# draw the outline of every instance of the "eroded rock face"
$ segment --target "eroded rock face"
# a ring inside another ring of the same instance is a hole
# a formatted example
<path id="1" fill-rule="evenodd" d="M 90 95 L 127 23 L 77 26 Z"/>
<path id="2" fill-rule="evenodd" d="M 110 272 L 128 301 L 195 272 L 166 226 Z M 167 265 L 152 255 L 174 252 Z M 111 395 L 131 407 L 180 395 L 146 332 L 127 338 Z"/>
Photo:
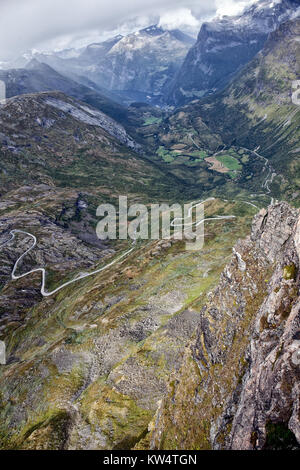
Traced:
<path id="1" fill-rule="evenodd" d="M 276 268 L 268 286 L 268 295 L 260 308 L 256 318 L 251 340 L 249 358 L 250 368 L 243 380 L 243 388 L 236 413 L 233 420 L 229 447 L 235 449 L 260 449 L 271 446 L 274 439 L 270 432 L 272 425 L 277 427 L 277 433 L 282 426 L 291 431 L 300 444 L 299 398 L 300 394 L 300 362 L 296 351 L 300 352 L 300 312 L 299 289 L 299 218 L 295 217 L 297 211 L 293 211 L 286 205 L 278 205 L 263 216 L 263 212 L 257 217 L 253 227 L 252 239 L 262 250 L 272 263 L 276 262 Z M 281 444 L 292 448 L 297 445 L 291 434 L 287 433 L 285 441 Z M 272 444 L 280 448 L 280 441 Z"/>
<path id="2" fill-rule="evenodd" d="M 162 404 L 153 423 L 151 448 L 226 449 L 289 449 L 298 448 L 300 444 L 299 402 L 300 372 L 299 356 L 300 340 L 299 261 L 300 220 L 299 211 L 292 209 L 285 203 L 280 203 L 260 212 L 254 219 L 251 236 L 236 245 L 230 262 L 222 273 L 218 287 L 208 297 L 207 303 L 200 313 L 201 319 L 197 332 L 186 355 L 184 364 L 179 374 L 175 374 L 169 388 L 169 396 Z"/>

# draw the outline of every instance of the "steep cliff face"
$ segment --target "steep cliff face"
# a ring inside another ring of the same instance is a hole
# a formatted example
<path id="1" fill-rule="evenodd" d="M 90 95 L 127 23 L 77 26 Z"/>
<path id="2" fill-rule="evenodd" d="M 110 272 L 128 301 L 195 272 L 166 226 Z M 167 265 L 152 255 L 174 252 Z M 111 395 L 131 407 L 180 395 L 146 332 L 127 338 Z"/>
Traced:
<path id="1" fill-rule="evenodd" d="M 260 0 L 239 16 L 218 18 L 202 25 L 196 44 L 190 50 L 176 78 L 169 95 L 169 100 L 171 104 L 179 105 L 220 89 L 224 87 L 239 68 L 249 62 L 262 48 L 269 33 L 277 29 L 280 24 L 294 16 L 297 12 L 298 2 L 293 0 L 283 0 L 275 3 L 268 0 Z"/>
<path id="2" fill-rule="evenodd" d="M 232 425 L 232 431 L 226 446 L 235 449 L 255 449 L 300 447 L 300 421 L 299 417 L 300 377 L 300 312 L 299 289 L 300 227 L 299 215 L 295 220 L 292 213 L 285 207 L 278 206 L 268 212 L 262 211 L 254 223 L 251 240 L 262 251 L 270 263 L 276 263 L 276 267 L 268 284 L 268 294 L 256 317 L 249 350 L 249 369 L 243 379 L 242 391 Z"/>
<path id="3" fill-rule="evenodd" d="M 218 287 L 208 295 L 207 303 L 199 312 L 200 317 L 198 329 L 186 353 L 185 360 L 179 373 L 174 374 L 169 384 L 169 395 L 162 404 L 151 427 L 150 447 L 164 449 L 287 449 L 300 447 L 299 397 L 300 375 L 299 353 L 300 343 L 299 261 L 300 257 L 300 213 L 285 204 L 276 204 L 260 212 L 254 219 L 251 236 L 234 246 L 232 259 L 222 273 Z"/>

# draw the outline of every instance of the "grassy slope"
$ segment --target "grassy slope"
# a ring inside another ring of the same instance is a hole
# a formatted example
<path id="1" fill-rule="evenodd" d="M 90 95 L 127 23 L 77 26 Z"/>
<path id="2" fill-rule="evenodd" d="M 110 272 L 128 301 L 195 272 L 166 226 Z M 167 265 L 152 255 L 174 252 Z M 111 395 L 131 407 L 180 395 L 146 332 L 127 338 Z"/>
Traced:
<path id="1" fill-rule="evenodd" d="M 207 214 L 234 213 L 239 217 L 235 220 L 206 224 L 206 242 L 203 250 L 198 252 L 186 252 L 181 241 L 160 248 L 156 243 L 141 246 L 121 265 L 113 267 L 107 272 L 64 289 L 53 298 L 44 299 L 27 313 L 27 323 L 15 330 L 7 341 L 9 358 L 13 354 L 14 361 L 1 370 L 1 448 L 50 449 L 68 448 L 131 448 L 145 436 L 148 426 L 156 411 L 157 403 L 165 392 L 169 375 L 180 367 L 184 356 L 184 349 L 198 322 L 198 310 L 193 307 L 204 302 L 208 291 L 217 283 L 219 275 L 231 253 L 232 243 L 247 233 L 253 209 L 236 204 L 213 201 L 207 207 Z M 16 284 L 16 289 L 23 289 L 36 280 L 24 279 Z"/>
<path id="2" fill-rule="evenodd" d="M 189 195 L 189 188 L 184 183 L 180 186 L 177 180 L 141 155 L 134 152 L 99 127 L 88 125 L 50 106 L 45 105 L 44 101 L 48 95 L 42 94 L 35 94 L 19 97 L 8 102 L 5 108 L 0 109 L 3 120 L 0 171 L 1 194 L 24 184 L 32 185 L 42 183 L 58 187 L 75 189 L 88 192 L 105 200 L 114 199 L 120 194 L 127 195 L 132 199 L 147 202 L 178 199 L 185 190 Z M 59 93 L 58 99 L 72 100 Z M 38 119 L 43 121 L 42 126 L 37 123 Z"/>

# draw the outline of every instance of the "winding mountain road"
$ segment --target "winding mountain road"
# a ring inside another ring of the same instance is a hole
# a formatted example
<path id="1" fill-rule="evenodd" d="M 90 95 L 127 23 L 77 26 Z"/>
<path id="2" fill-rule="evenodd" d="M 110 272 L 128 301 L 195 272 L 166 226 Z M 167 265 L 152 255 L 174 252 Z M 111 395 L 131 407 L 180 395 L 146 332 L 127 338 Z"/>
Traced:
<path id="1" fill-rule="evenodd" d="M 269 186 L 273 181 L 277 174 L 271 165 L 268 159 L 265 157 L 259 154 L 258 151 L 260 147 L 255 148 L 257 149 L 251 150 L 249 149 L 244 147 L 240 147 L 243 149 L 252 153 L 256 156 L 261 159 L 265 162 L 264 169 L 268 169 L 268 174 L 266 178 L 262 184 L 262 188 L 267 190 L 267 194 L 269 195 L 271 191 L 270 187 Z"/>
<path id="2" fill-rule="evenodd" d="M 183 225 L 186 227 L 189 226 L 194 226 L 196 227 L 202 224 L 206 221 L 219 220 L 229 219 L 236 218 L 235 216 L 215 216 L 217 217 L 205 218 L 201 220 L 201 221 L 189 223 L 188 224 L 184 223 L 179 224 L 175 224 L 175 221 L 179 220 L 183 221 L 184 222 L 185 218 L 174 218 L 170 225 L 172 226 L 170 227 L 182 227 Z M 190 207 L 186 218 L 191 218 L 193 209 L 210 201 L 215 200 L 215 199 L 216 198 L 212 197 L 202 201 L 196 203 Z M 227 203 L 228 201 L 223 200 Z"/>
<path id="3" fill-rule="evenodd" d="M 19 264 L 26 255 L 36 247 L 37 241 L 36 237 L 31 233 L 20 230 L 12 230 L 10 233 L 11 237 L 8 241 L 3 244 L 2 247 L 7 244 L 15 238 L 15 234 L 23 234 L 32 238 L 33 242 L 32 246 L 23 253 L 17 260 L 14 265 L 11 276 L 12 280 L 17 280 L 28 276 L 36 272 L 40 272 L 42 277 L 41 284 L 41 291 L 42 296 L 47 297 L 51 296 L 55 294 L 64 288 L 78 281 L 92 276 L 103 271 L 117 263 L 129 255 L 134 249 L 133 247 L 115 260 L 101 268 L 94 271 L 90 273 L 86 273 L 79 276 L 74 279 L 67 282 L 50 292 L 45 291 L 46 276 L 46 272 L 44 268 L 37 268 L 18 276 L 15 274 Z"/>
<path id="4" fill-rule="evenodd" d="M 41 287 L 40 292 L 43 297 L 49 297 L 57 293 L 66 287 L 81 280 L 95 275 L 105 270 L 121 261 L 123 261 L 134 251 L 135 247 L 136 241 L 133 241 L 133 245 L 131 249 L 127 251 L 113 261 L 107 264 L 102 268 L 95 270 L 90 273 L 85 273 L 80 275 L 76 278 L 62 284 L 62 285 L 50 292 L 46 291 L 46 272 L 44 268 L 37 268 L 29 271 L 21 275 L 15 275 L 21 261 L 34 249 L 37 243 L 37 238 L 31 233 L 21 230 L 14 229 L 10 232 L 11 238 L 2 244 L 1 247 L 3 247 L 15 239 L 16 234 L 22 234 L 28 236 L 33 240 L 33 244 L 18 258 L 14 265 L 11 275 L 11 280 L 19 280 L 37 272 L 41 273 Z M 189 224 L 191 226 L 193 225 L 198 226 L 207 221 L 216 221 L 232 219 L 237 217 L 233 216 L 218 216 L 210 218 L 204 218 L 200 221 Z M 194 208 L 206 203 L 206 202 L 214 200 L 216 198 L 210 198 L 196 203 L 189 208 L 188 217 L 190 217 Z M 175 221 L 179 220 L 183 221 L 185 219 L 177 218 L 171 222 L 171 226 L 176 227 L 182 226 L 182 222 L 179 224 L 175 224 Z M 248 203 L 255 207 L 252 203 Z M 243 200 L 238 202 L 244 202 Z"/>

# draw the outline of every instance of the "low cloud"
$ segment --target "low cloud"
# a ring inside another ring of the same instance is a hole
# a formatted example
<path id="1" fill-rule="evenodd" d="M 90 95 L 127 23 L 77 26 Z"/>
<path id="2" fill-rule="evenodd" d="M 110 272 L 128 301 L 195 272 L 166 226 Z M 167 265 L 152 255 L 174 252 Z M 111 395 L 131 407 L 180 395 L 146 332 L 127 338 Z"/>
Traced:
<path id="1" fill-rule="evenodd" d="M 73 0 L 45 0 L 0 0 L 0 60 L 10 60 L 31 49 L 45 50 L 84 45 L 90 40 L 96 40 L 113 35 L 117 32 L 126 33 L 154 23 L 159 23 L 164 27 L 179 28 L 197 34 L 201 23 L 205 19 L 214 15 L 217 11 L 222 14 L 231 13 L 237 5 L 250 2 L 245 0 L 225 0 L 225 7 L 224 0 L 126 0 Z"/>
<path id="2" fill-rule="evenodd" d="M 192 33 L 199 29 L 201 23 L 200 20 L 195 17 L 190 9 L 186 8 L 180 8 L 180 9 L 173 11 L 168 12 L 160 16 L 159 26 L 163 27 L 163 28 L 172 30 L 173 29 L 181 29 L 188 30 Z"/>
<path id="3" fill-rule="evenodd" d="M 243 11 L 246 7 L 252 5 L 250 4 L 256 3 L 256 0 L 216 0 L 216 4 L 217 10 L 216 12 L 217 16 L 222 16 L 226 15 L 231 16 L 237 15 Z"/>

